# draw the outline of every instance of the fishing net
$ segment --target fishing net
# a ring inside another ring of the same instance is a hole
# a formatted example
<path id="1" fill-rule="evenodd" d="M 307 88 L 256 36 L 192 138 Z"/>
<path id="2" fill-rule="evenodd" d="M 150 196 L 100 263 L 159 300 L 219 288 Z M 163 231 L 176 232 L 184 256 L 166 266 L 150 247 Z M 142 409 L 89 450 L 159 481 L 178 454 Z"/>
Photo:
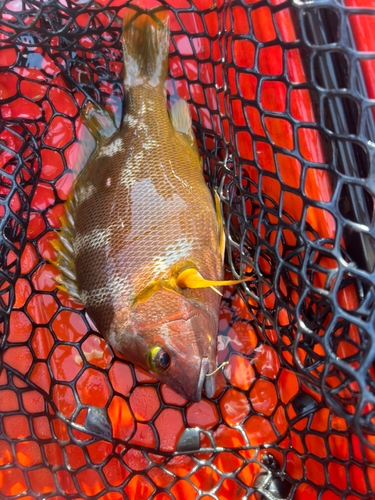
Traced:
<path id="1" fill-rule="evenodd" d="M 228 287 L 223 297 L 218 342 L 218 363 L 229 362 L 216 376 L 215 398 L 191 404 L 121 357 L 101 338 L 82 307 L 54 288 L 51 245 L 74 175 L 92 146 L 79 112 L 90 100 L 108 106 L 120 124 L 123 113 L 121 19 L 126 3 L 116 0 L 107 2 L 12 0 L 1 3 L 0 45 L 0 161 L 1 261 L 0 284 L 2 371 L 0 377 L 0 497 L 32 499 L 241 499 L 357 500 L 375 497 L 374 267 L 375 35 L 373 0 L 320 1 L 192 0 L 149 1 L 145 6 L 171 10 L 171 39 L 169 99 L 183 98 L 189 102 L 208 185 L 219 193 L 225 218 L 228 276 L 252 275 L 252 280 L 235 289 Z"/>

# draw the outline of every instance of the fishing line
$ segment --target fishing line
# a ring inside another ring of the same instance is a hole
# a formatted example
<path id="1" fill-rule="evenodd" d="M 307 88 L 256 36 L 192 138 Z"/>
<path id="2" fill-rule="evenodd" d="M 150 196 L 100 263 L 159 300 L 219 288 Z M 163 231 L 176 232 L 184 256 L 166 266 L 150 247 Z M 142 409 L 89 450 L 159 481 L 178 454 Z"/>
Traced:
<path id="1" fill-rule="evenodd" d="M 224 361 L 219 367 L 215 369 L 212 373 L 206 374 L 206 377 L 209 377 L 213 375 L 218 371 L 224 367 L 225 365 L 229 364 L 229 361 Z"/>

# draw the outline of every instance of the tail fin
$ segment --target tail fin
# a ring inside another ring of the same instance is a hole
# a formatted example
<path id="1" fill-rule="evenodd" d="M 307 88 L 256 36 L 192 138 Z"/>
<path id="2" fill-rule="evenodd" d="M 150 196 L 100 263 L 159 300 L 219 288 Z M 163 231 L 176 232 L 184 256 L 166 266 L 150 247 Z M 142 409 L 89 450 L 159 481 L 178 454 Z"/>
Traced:
<path id="1" fill-rule="evenodd" d="M 124 69 L 125 70 L 124 81 L 125 87 L 132 87 L 146 83 L 154 87 L 163 86 L 167 76 L 168 66 L 169 42 L 169 25 L 168 18 L 165 12 L 154 13 L 153 10 L 139 10 L 135 11 L 129 8 L 125 14 L 124 19 L 123 37 Z"/>

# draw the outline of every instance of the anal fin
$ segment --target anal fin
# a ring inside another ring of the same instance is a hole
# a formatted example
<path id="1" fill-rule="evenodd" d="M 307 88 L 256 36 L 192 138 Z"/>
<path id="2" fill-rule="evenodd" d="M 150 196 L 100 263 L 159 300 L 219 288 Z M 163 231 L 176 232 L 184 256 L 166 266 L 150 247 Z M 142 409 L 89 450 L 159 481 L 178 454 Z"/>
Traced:
<path id="1" fill-rule="evenodd" d="M 170 116 L 172 124 L 176 132 L 180 134 L 181 138 L 191 147 L 194 153 L 199 157 L 199 154 L 197 146 L 196 141 L 192 128 L 192 121 L 190 112 L 188 104 L 185 100 L 180 99 L 173 103 L 170 109 Z"/>
<path id="2" fill-rule="evenodd" d="M 76 280 L 76 276 L 74 252 L 74 243 L 75 229 L 74 225 L 75 211 L 75 201 L 71 192 L 64 205 L 65 213 L 60 219 L 61 223 L 61 231 L 56 233 L 58 237 L 58 240 L 51 241 L 50 244 L 58 254 L 56 261 L 48 260 L 61 273 L 53 279 L 57 283 L 56 288 L 63 291 L 73 297 L 76 301 L 81 302 L 78 288 Z"/>

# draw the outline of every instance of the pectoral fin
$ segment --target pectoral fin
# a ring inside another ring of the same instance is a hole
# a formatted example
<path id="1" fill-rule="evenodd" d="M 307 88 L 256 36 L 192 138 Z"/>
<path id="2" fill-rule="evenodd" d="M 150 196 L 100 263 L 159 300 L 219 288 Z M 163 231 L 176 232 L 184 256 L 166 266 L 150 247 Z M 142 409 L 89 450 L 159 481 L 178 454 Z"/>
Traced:
<path id="1" fill-rule="evenodd" d="M 207 280 L 202 277 L 198 270 L 195 268 L 184 269 L 177 277 L 176 282 L 177 286 L 181 288 L 189 288 L 193 289 L 213 287 L 218 286 L 235 285 L 252 279 L 251 277 L 247 277 L 239 280 L 221 280 L 223 281 Z"/>
<path id="2" fill-rule="evenodd" d="M 180 264 L 177 265 L 169 276 L 166 275 L 149 283 L 145 288 L 132 299 L 132 308 L 136 307 L 140 303 L 145 302 L 151 298 L 155 293 L 162 289 L 168 290 L 173 293 L 181 294 L 181 289 L 191 288 L 189 289 L 211 288 L 220 295 L 223 295 L 214 287 L 218 286 L 235 285 L 253 279 L 252 277 L 248 277 L 238 280 L 221 280 L 217 281 L 213 280 L 207 280 L 201 275 L 196 267 L 185 267 L 179 272 Z M 194 266 L 194 263 L 189 262 L 189 266 Z"/>

